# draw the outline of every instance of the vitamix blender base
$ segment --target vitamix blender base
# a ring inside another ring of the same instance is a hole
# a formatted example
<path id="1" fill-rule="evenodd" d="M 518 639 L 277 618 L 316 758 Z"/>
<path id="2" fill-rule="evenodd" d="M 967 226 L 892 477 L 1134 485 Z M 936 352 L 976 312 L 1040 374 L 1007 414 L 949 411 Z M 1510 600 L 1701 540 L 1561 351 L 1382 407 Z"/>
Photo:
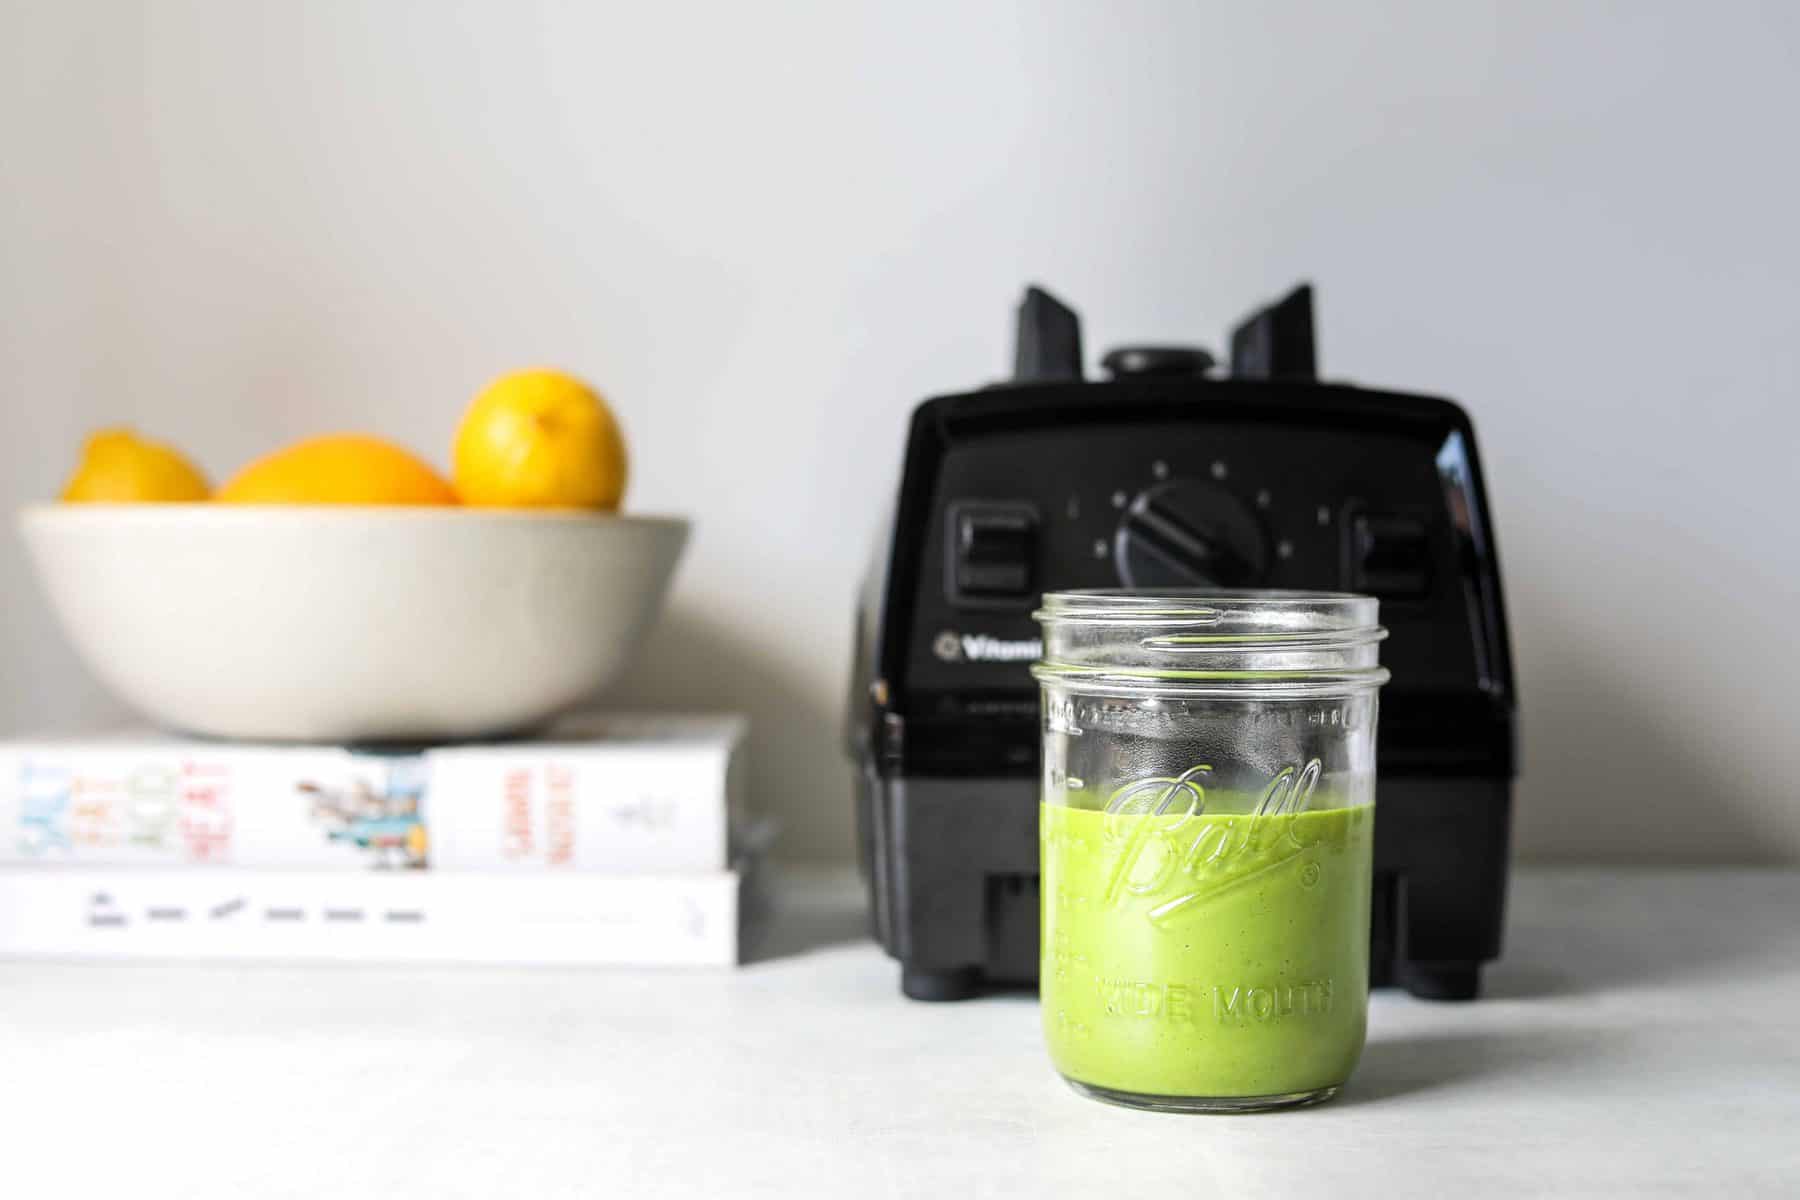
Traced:
<path id="1" fill-rule="evenodd" d="M 1039 652 L 1032 612 L 1043 591 L 1116 585 L 1341 589 L 1379 596 L 1392 681 L 1381 696 L 1371 980 L 1437 999 L 1475 997 L 1481 964 L 1497 956 L 1506 881 L 1516 699 L 1494 541 L 1470 419 L 1454 402 L 1316 379 L 1310 289 L 1301 288 L 1235 330 L 1229 373 L 1218 375 L 1207 352 L 1189 346 L 1123 347 L 1104 356 L 1108 380 L 1085 381 L 1076 313 L 1034 287 L 1021 305 L 1014 381 L 923 402 L 913 415 L 894 515 L 861 596 L 850 702 L 851 749 L 859 764 L 859 829 L 876 936 L 901 965 L 903 991 L 916 999 L 966 998 L 985 984 L 1024 985 L 1038 977 L 1038 695 L 1027 668 Z"/>

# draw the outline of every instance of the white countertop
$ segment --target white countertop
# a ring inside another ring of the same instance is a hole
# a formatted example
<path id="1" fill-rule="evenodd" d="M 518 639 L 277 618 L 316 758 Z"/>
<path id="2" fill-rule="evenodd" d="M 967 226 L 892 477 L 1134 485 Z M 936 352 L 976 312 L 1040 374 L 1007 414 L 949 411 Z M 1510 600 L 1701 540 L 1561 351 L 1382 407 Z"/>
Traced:
<path id="1" fill-rule="evenodd" d="M 1182 1117 L 1127 1112 L 1075 1096 L 1051 1073 L 1029 995 L 932 1006 L 902 1000 L 894 966 L 861 936 L 860 895 L 845 877 L 789 882 L 759 962 L 732 973 L 0 964 L 0 1192 L 18 1195 L 312 1196 L 995 1196 L 1174 1197 L 1621 1194 L 1800 1195 L 1800 871 L 1520 871 L 1515 880 L 1507 959 L 1489 971 L 1486 999 L 1462 1006 L 1376 994 L 1365 1060 L 1341 1099 L 1318 1108 L 1252 1117 Z"/>

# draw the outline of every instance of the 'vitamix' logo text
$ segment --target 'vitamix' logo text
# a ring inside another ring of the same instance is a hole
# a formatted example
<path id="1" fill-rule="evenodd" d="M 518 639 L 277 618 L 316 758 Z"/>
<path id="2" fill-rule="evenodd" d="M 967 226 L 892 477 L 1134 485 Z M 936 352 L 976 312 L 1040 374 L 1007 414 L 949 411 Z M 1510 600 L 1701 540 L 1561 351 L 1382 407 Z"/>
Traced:
<path id="1" fill-rule="evenodd" d="M 1002 639 L 980 634 L 961 634 L 947 630 L 938 634 L 933 640 L 933 653 L 943 662 L 1013 662 L 1035 660 L 1042 655 L 1041 639 Z"/>

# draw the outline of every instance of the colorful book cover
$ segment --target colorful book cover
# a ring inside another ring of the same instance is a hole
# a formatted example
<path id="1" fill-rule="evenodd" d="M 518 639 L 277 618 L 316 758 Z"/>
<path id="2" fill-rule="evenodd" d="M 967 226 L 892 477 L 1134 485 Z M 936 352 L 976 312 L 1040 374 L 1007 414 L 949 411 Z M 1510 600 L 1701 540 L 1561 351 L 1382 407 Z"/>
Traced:
<path id="1" fill-rule="evenodd" d="M 729 862 L 731 825 L 742 816 L 744 721 L 734 717 L 632 717 L 582 716 L 529 740 L 379 753 L 340 747 L 251 746 L 153 737 L 20 741 L 0 744 L 0 864 L 264 867 L 639 872 L 724 870 Z"/>

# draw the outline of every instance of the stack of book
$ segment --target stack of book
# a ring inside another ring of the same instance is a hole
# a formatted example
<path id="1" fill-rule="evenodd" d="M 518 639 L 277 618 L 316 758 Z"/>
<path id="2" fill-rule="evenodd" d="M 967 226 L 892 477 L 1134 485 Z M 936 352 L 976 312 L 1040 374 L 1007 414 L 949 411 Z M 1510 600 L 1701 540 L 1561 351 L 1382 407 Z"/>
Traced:
<path id="1" fill-rule="evenodd" d="M 579 716 L 529 740 L 402 749 L 237 744 L 142 735 L 0 743 L 0 956 L 727 966 L 738 961 L 746 874 L 767 832 L 746 825 L 743 810 L 745 722 L 737 717 Z"/>

